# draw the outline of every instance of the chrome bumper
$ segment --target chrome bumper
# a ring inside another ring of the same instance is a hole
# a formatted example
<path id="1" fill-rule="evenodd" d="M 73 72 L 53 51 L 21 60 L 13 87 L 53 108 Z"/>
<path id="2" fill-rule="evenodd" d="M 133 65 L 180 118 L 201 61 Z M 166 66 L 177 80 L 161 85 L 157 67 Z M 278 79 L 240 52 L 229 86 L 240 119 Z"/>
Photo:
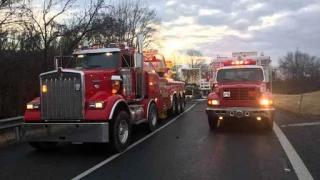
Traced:
<path id="1" fill-rule="evenodd" d="M 54 142 L 98 142 L 103 143 L 109 141 L 109 126 L 108 122 L 104 122 L 100 123 L 24 123 L 23 126 L 22 136 L 25 141 L 33 141 Z"/>
<path id="2" fill-rule="evenodd" d="M 235 117 L 240 118 L 267 117 L 272 117 L 275 113 L 275 109 L 273 108 L 261 108 L 241 107 L 237 107 L 219 108 L 210 107 L 206 108 L 206 114 L 210 117 L 221 117 L 219 116 L 226 117 Z"/>

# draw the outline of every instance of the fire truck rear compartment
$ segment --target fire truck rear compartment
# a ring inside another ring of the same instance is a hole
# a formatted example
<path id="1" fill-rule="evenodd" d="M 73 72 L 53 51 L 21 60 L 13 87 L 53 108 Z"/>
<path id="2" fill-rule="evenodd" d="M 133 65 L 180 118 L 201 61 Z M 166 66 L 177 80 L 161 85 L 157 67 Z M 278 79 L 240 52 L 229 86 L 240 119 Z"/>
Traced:
<path id="1" fill-rule="evenodd" d="M 23 126 L 23 133 L 25 140 L 30 142 L 34 141 L 39 142 L 85 142 L 104 143 L 109 142 L 109 126 L 108 122 L 102 122 L 100 123 L 25 123 Z"/>

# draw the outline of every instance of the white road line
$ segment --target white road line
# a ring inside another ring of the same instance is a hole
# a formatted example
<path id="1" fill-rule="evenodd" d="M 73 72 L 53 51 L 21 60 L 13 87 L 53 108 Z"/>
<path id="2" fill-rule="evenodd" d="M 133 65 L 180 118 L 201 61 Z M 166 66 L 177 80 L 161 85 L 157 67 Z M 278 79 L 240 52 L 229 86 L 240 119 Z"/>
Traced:
<path id="1" fill-rule="evenodd" d="M 291 144 L 280 128 L 278 126 L 275 122 L 274 124 L 274 128 L 273 129 L 280 142 L 292 165 L 299 180 L 313 180 L 313 178 L 303 162 Z"/>
<path id="2" fill-rule="evenodd" d="M 301 123 L 291 124 L 285 125 L 281 125 L 281 127 L 289 127 L 292 126 L 290 127 L 299 126 L 309 126 L 320 125 L 320 122 L 311 122 L 309 123 Z"/>
<path id="3" fill-rule="evenodd" d="M 71 179 L 74 180 L 78 180 L 88 175 L 94 171 L 98 169 L 104 165 L 108 163 L 119 156 L 132 148 L 137 145 L 144 141 L 155 134 L 156 133 L 164 128 L 175 121 L 176 120 L 181 116 L 187 112 L 194 107 L 197 103 L 196 103 L 187 109 L 182 113 L 172 120 L 164 125 L 153 132 L 149 134 L 143 138 L 129 146 L 124 152 L 116 154 L 103 161 L 89 169 L 84 172 L 73 178 Z"/>

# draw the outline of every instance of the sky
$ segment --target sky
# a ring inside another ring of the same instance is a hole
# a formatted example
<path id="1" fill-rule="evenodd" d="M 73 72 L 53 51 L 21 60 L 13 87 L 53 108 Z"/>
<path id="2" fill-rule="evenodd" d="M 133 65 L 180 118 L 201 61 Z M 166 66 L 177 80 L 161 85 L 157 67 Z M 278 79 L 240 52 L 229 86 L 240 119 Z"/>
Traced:
<path id="1" fill-rule="evenodd" d="M 156 9 L 158 15 L 162 21 L 162 27 L 159 34 L 167 40 L 163 44 L 164 48 L 158 48 L 159 52 L 163 53 L 167 59 L 173 59 L 172 54 L 177 54 L 177 52 L 184 52 L 188 49 L 196 49 L 201 51 L 208 62 L 219 55 L 220 57 L 231 56 L 231 52 L 248 51 L 257 51 L 259 54 L 263 52 L 265 56 L 271 56 L 274 65 L 278 65 L 278 61 L 280 57 L 285 55 L 289 51 L 294 51 L 298 48 L 302 51 L 320 57 L 320 0 L 269 0 L 265 1 L 259 0 L 141 0 L 147 2 L 151 8 Z M 78 11 L 89 1 L 85 0 L 78 0 L 69 13 L 73 11 Z M 38 6 L 42 5 L 41 0 L 34 0 Z M 111 2 L 117 0 L 106 0 L 106 2 Z M 186 58 L 180 55 L 181 59 Z"/>
<path id="2" fill-rule="evenodd" d="M 232 52 L 245 51 L 257 51 L 259 55 L 262 51 L 265 56 L 271 56 L 274 65 L 278 65 L 278 59 L 289 51 L 293 51 L 297 49 L 301 50 L 310 54 L 320 56 L 320 0 L 270 0 L 266 1 L 256 0 L 156 0 L 146 0 L 152 8 L 156 9 L 159 16 L 162 20 L 162 28 L 161 33 L 166 39 L 165 48 L 161 49 L 165 54 L 169 55 L 176 51 L 184 51 L 191 48 L 201 50 L 205 57 L 209 59 L 219 56 L 230 56 Z"/>

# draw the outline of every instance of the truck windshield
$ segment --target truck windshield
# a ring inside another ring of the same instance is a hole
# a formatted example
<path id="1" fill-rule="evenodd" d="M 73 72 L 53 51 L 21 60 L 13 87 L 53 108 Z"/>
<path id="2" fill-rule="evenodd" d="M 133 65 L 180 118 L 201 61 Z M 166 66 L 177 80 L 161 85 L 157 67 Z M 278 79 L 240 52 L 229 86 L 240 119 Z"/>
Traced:
<path id="1" fill-rule="evenodd" d="M 220 82 L 249 82 L 247 81 L 254 82 L 262 82 L 264 78 L 263 75 L 262 69 L 258 68 L 238 68 L 234 69 L 222 69 L 218 71 L 217 77 L 217 81 Z"/>
<path id="2" fill-rule="evenodd" d="M 89 69 L 115 69 L 119 67 L 120 59 L 120 52 L 110 52 L 106 53 L 102 53 L 86 54 L 75 55 L 76 61 L 76 68 Z"/>

